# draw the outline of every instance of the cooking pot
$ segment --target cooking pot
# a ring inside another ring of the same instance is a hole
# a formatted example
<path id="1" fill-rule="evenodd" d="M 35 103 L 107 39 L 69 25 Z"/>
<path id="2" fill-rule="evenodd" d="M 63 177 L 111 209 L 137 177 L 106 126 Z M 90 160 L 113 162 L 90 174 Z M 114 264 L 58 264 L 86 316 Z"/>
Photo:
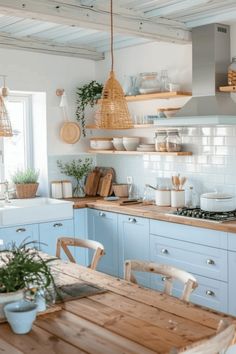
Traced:
<path id="1" fill-rule="evenodd" d="M 235 209 L 235 199 L 233 195 L 223 193 L 219 193 L 215 192 L 216 193 L 206 193 L 201 195 L 200 198 L 200 208 L 205 211 L 214 212 L 226 212 L 231 211 Z"/>

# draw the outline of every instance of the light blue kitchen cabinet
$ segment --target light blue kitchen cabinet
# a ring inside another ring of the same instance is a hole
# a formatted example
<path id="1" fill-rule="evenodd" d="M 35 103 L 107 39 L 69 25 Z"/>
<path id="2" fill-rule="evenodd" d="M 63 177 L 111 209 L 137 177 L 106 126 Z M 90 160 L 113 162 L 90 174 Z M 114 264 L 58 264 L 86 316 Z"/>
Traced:
<path id="1" fill-rule="evenodd" d="M 56 252 L 57 237 L 58 238 L 64 236 L 74 237 L 74 223 L 73 219 L 69 219 L 65 220 L 61 220 L 39 224 L 39 231 L 40 247 L 41 251 L 45 252 L 52 256 L 55 256 Z M 61 254 L 61 258 L 64 259 L 68 259 L 62 252 Z"/>
<path id="2" fill-rule="evenodd" d="M 118 214 L 105 211 L 92 209 L 88 209 L 88 239 L 92 239 L 102 243 L 105 249 L 105 254 L 100 260 L 98 265 L 97 270 L 111 275 L 118 276 L 118 243 L 117 220 Z"/>
<path id="3" fill-rule="evenodd" d="M 74 212 L 74 230 L 75 238 L 83 239 L 87 239 L 87 212 L 88 208 L 82 208 L 80 209 L 75 209 Z M 75 247 L 74 252 L 75 258 L 77 263 L 84 266 L 88 266 L 89 264 L 88 249 L 84 248 Z"/>
<path id="4" fill-rule="evenodd" d="M 134 216 L 124 215 L 119 214 L 118 217 L 118 223 L 119 245 L 119 276 L 123 279 L 124 267 L 124 261 L 129 259 L 133 259 L 149 261 L 149 219 Z M 150 285 L 149 280 L 149 274 L 147 273 L 136 272 L 135 275 L 139 284 L 143 285 L 148 287 Z"/>
<path id="5" fill-rule="evenodd" d="M 31 224 L 29 225 L 20 225 L 8 227 L 0 228 L 0 239 L 2 239 L 4 243 L 4 248 L 10 247 L 13 241 L 17 246 L 20 245 L 23 241 L 29 242 L 34 241 L 39 242 L 39 235 L 38 224 Z"/>
<path id="6" fill-rule="evenodd" d="M 228 310 L 229 308 L 229 313 L 235 316 L 236 316 L 236 252 L 229 251 L 228 253 L 229 259 L 228 275 L 229 277 L 228 289 L 229 297 L 229 303 Z M 236 235 L 233 236 L 236 237 Z"/>

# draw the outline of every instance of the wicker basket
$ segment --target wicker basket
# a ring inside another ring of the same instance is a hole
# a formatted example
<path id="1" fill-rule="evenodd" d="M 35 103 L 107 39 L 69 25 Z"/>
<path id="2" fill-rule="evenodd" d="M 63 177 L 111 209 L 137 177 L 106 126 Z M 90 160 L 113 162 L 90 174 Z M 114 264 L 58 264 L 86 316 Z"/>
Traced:
<path id="1" fill-rule="evenodd" d="M 114 193 L 116 197 L 128 197 L 128 184 L 113 184 L 112 186 Z"/>
<path id="2" fill-rule="evenodd" d="M 30 183 L 28 184 L 17 184 L 15 185 L 16 189 L 16 192 L 17 198 L 21 199 L 26 198 L 32 198 L 36 196 L 36 194 L 39 184 L 37 183 Z"/>

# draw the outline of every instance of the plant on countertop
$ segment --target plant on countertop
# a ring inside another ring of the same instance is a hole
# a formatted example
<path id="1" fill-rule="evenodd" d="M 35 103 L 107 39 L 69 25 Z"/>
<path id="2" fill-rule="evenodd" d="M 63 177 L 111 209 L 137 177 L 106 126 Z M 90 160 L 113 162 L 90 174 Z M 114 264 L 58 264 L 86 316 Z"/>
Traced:
<path id="1" fill-rule="evenodd" d="M 73 177 L 76 181 L 76 185 L 73 189 L 73 195 L 76 196 L 81 197 L 85 196 L 85 195 L 82 184 L 84 179 L 92 169 L 92 160 L 89 158 L 85 158 L 84 161 L 82 159 L 74 160 L 74 159 L 70 162 L 64 163 L 64 164 L 59 160 L 57 160 L 57 165 L 59 168 L 61 173 L 65 174 L 65 175 Z"/>
<path id="2" fill-rule="evenodd" d="M 36 242 L 37 241 L 25 242 L 25 239 L 18 247 L 13 242 L 10 247 L 6 247 L 6 249 L 1 249 L 0 254 L 0 296 L 4 293 L 16 292 L 20 290 L 26 290 L 32 288 L 32 286 L 36 288 L 43 288 L 47 290 L 51 287 L 56 289 L 55 283 L 48 263 L 55 259 L 43 259 L 40 255 L 38 250 L 29 247 L 30 245 L 35 246 Z"/>
<path id="3" fill-rule="evenodd" d="M 17 170 L 13 176 L 12 175 L 12 180 L 15 185 L 17 198 L 32 198 L 36 196 L 37 189 L 39 184 L 38 183 L 39 171 L 37 171 L 31 168 L 29 168 L 25 170 Z"/>
<path id="4" fill-rule="evenodd" d="M 29 168 L 25 170 L 17 170 L 13 176 L 12 175 L 12 180 L 14 184 L 28 184 L 37 183 L 39 175 L 39 171 L 34 170 L 34 169 Z"/>
<path id="5" fill-rule="evenodd" d="M 103 85 L 94 80 L 89 83 L 84 85 L 81 87 L 77 88 L 76 95 L 77 93 L 77 97 L 76 104 L 77 102 L 76 117 L 77 121 L 81 123 L 82 131 L 84 137 L 86 136 L 85 125 L 85 109 L 89 104 L 92 108 L 93 107 L 97 100 L 101 95 L 103 87 Z"/>

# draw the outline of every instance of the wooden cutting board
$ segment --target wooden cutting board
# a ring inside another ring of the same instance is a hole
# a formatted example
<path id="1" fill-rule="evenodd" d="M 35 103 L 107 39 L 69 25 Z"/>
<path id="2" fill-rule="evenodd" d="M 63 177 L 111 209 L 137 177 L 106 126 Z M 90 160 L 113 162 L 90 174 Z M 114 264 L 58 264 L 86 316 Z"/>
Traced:
<path id="1" fill-rule="evenodd" d="M 99 170 L 98 169 L 94 169 L 87 177 L 87 179 L 85 185 L 85 192 L 87 196 L 96 196 L 97 194 L 98 187 L 101 174 Z"/>
<path id="2" fill-rule="evenodd" d="M 113 176 L 112 173 L 107 173 L 102 179 L 100 194 L 100 196 L 105 197 L 109 196 L 110 194 L 111 189 L 112 185 L 112 180 Z"/>

